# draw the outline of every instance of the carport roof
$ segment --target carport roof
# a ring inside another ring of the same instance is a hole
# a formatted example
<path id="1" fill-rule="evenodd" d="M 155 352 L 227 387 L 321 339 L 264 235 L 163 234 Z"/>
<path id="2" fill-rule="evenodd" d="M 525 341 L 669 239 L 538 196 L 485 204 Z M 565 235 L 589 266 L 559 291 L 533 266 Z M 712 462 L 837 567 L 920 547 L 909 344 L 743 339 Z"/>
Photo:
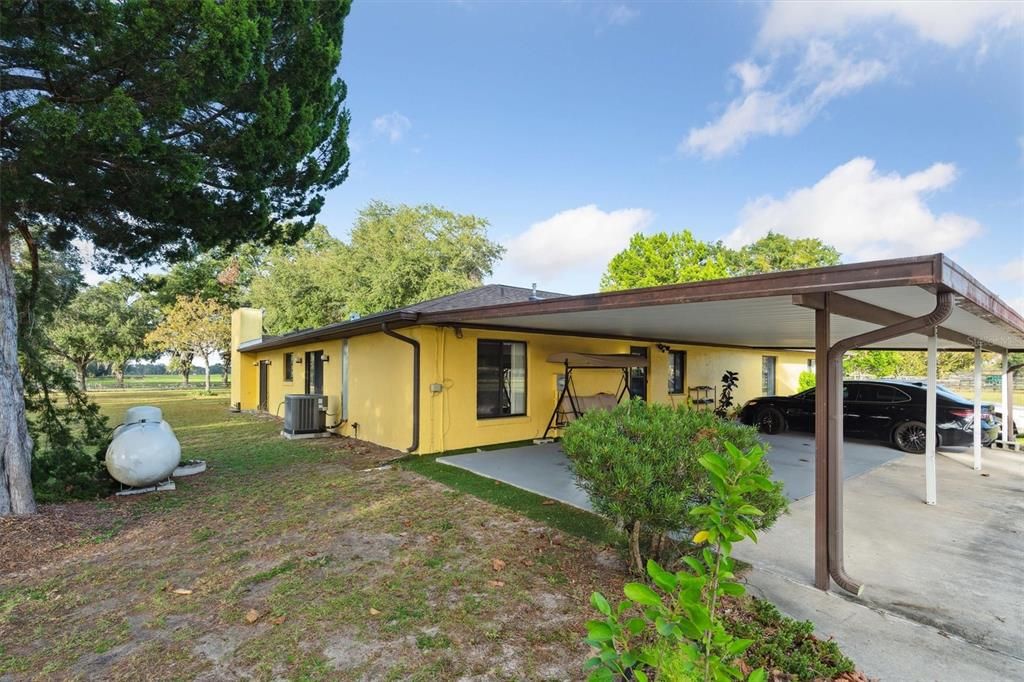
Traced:
<path id="1" fill-rule="evenodd" d="M 659 287 L 564 297 L 424 315 L 417 323 L 452 324 L 567 334 L 580 334 L 641 339 L 680 343 L 772 349 L 814 349 L 814 304 L 820 294 L 830 294 L 833 342 L 911 317 L 927 314 L 935 307 L 936 293 L 953 292 L 957 305 L 939 330 L 939 348 L 969 350 L 977 343 L 992 351 L 1024 349 L 1024 318 L 944 254 L 757 275 Z M 927 344 L 925 335 L 911 334 L 880 343 L 879 348 L 924 350 Z"/>
<path id="2" fill-rule="evenodd" d="M 971 350 L 976 344 L 993 351 L 1024 349 L 1024 318 L 944 254 L 926 256 L 869 262 L 631 290 L 462 307 L 444 310 L 407 308 L 320 328 L 247 343 L 240 349 L 248 352 L 379 331 L 383 325 L 390 329 L 428 324 L 656 341 L 670 343 L 768 349 L 814 349 L 814 308 L 827 293 L 832 314 L 832 342 L 932 311 L 937 293 L 952 292 L 957 306 L 939 329 L 939 347 L 948 350 Z M 877 348 L 917 350 L 926 348 L 926 336 L 910 334 L 880 343 Z"/>

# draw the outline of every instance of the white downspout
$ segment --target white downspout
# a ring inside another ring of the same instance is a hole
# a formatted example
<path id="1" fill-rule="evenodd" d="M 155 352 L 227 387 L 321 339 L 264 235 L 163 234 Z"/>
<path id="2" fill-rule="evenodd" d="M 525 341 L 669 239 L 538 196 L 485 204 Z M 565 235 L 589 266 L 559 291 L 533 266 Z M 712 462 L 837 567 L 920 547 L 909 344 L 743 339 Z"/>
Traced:
<path id="1" fill-rule="evenodd" d="M 936 480 L 936 447 L 937 433 L 936 404 L 937 364 L 937 339 L 936 330 L 932 329 L 928 339 L 926 410 L 926 437 L 925 460 L 926 490 L 925 502 L 932 506 L 937 503 Z"/>
<path id="2" fill-rule="evenodd" d="M 1002 439 L 1004 448 L 1009 448 L 1011 443 L 1013 443 L 1013 417 L 1010 396 L 1010 392 L 1012 389 L 1012 376 L 1009 370 L 1009 351 L 1002 352 L 1001 397 L 1003 415 L 1002 420 Z"/>
<path id="3" fill-rule="evenodd" d="M 982 380 L 982 352 L 980 346 L 976 346 L 974 352 L 974 384 L 973 427 L 973 453 L 974 457 L 973 466 L 974 470 L 981 470 L 982 466 L 982 445 L 981 422 Z"/>

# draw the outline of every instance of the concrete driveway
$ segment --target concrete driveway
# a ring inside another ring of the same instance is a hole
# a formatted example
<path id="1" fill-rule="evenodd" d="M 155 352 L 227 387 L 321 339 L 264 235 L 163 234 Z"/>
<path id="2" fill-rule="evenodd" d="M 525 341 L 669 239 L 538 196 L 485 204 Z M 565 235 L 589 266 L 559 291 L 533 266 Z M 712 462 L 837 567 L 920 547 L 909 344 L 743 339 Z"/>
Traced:
<path id="1" fill-rule="evenodd" d="M 867 674 L 886 680 L 991 680 L 1022 679 L 1024 667 L 1024 454 L 986 448 L 981 472 L 973 471 L 969 449 L 948 449 L 937 460 L 938 505 L 923 504 L 924 480 L 923 458 L 876 444 L 846 442 L 844 489 L 846 567 L 850 574 L 867 585 L 861 598 L 848 595 L 837 587 L 827 594 L 813 588 L 813 437 L 804 433 L 764 437 L 771 447 L 768 459 L 791 501 L 791 511 L 757 542 L 737 545 L 735 555 L 755 566 L 746 578 L 751 591 L 772 601 L 791 616 L 814 621 L 820 635 L 834 637 Z M 587 495 L 578 488 L 558 443 L 443 457 L 438 460 L 591 511 Z"/>
<path id="2" fill-rule="evenodd" d="M 592 507 L 585 492 L 576 486 L 574 478 L 560 444 L 556 442 L 544 444 L 440 457 L 439 461 L 590 511 Z M 786 433 L 772 436 L 761 436 L 769 447 L 767 458 L 775 474 L 775 478 L 784 483 L 784 492 L 790 500 L 798 500 L 813 494 L 814 478 L 814 435 Z M 848 441 L 845 446 L 844 475 L 846 479 L 858 476 L 902 455 L 898 450 L 871 443 Z"/>

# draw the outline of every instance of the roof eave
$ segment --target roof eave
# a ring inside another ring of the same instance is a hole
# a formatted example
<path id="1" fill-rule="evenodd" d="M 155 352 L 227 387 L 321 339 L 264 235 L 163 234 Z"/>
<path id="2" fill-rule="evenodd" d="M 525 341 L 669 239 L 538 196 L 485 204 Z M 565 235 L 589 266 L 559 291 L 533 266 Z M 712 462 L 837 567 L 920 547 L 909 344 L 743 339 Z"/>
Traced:
<path id="1" fill-rule="evenodd" d="M 419 317 L 417 313 L 399 310 L 334 324 L 306 331 L 289 334 L 254 344 L 239 344 L 238 351 L 247 353 L 271 350 L 291 346 L 352 337 L 381 331 L 382 325 L 386 325 L 390 328 L 406 327 L 416 323 Z"/>

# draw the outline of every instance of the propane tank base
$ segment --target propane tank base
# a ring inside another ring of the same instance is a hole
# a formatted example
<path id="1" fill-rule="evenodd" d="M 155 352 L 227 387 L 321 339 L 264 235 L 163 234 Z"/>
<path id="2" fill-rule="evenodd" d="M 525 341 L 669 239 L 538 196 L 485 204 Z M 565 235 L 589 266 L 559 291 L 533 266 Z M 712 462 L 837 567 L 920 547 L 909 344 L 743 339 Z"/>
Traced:
<path id="1" fill-rule="evenodd" d="M 118 496 L 125 496 L 143 494 L 152 492 L 171 491 L 177 489 L 173 480 L 168 480 L 154 485 L 142 487 L 129 487 L 115 493 Z"/>

